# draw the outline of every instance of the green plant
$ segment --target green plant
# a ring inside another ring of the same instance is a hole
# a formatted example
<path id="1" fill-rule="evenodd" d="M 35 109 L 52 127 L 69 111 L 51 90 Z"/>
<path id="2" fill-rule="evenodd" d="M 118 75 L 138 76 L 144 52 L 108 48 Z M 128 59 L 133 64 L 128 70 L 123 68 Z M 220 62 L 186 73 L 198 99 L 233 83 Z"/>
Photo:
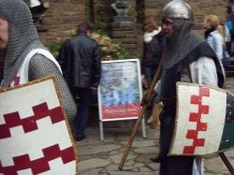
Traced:
<path id="1" fill-rule="evenodd" d="M 105 60 L 114 59 L 112 60 L 121 59 L 125 59 L 128 55 L 128 54 L 127 50 L 122 47 L 120 43 L 117 42 L 112 39 L 107 35 L 100 30 L 94 30 L 96 31 L 92 32 L 91 38 L 92 38 L 98 42 L 100 46 L 101 54 L 102 58 Z"/>
<path id="2" fill-rule="evenodd" d="M 76 31 L 74 30 L 67 30 L 69 31 L 64 31 L 64 33 L 65 37 L 61 38 L 56 38 L 56 39 L 53 43 L 48 46 L 49 49 L 52 54 L 53 54 L 56 58 L 58 54 L 61 47 L 65 40 L 70 38 L 74 36 L 75 36 Z"/>
<path id="3" fill-rule="evenodd" d="M 101 56 L 103 60 L 108 60 L 125 59 L 128 55 L 128 54 L 127 50 L 122 47 L 120 43 L 117 42 L 112 39 L 106 34 L 99 29 L 97 29 L 92 32 L 91 37 L 92 38 L 97 41 L 100 47 L 101 55 Z M 56 41 L 49 46 L 49 50 L 53 53 L 54 56 L 58 56 L 57 55 L 61 46 L 64 42 L 65 40 L 75 36 L 76 32 L 75 30 L 70 30 L 65 32 L 67 37 L 61 38 L 57 38 Z"/>

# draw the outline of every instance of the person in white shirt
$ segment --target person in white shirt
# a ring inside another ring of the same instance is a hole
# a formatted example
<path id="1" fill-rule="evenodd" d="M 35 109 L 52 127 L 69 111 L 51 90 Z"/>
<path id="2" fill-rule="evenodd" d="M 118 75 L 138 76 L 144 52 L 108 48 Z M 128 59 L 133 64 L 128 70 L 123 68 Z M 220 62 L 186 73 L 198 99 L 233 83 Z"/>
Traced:
<path id="1" fill-rule="evenodd" d="M 44 5 L 44 3 L 40 0 L 30 0 L 30 2 L 29 7 L 31 12 L 33 16 L 33 17 L 42 15 L 47 9 Z"/>
<path id="2" fill-rule="evenodd" d="M 207 41 L 207 42 L 211 47 L 216 54 L 219 60 L 220 64 L 221 65 L 224 76 L 225 76 L 225 71 L 224 66 L 222 62 L 224 54 L 224 47 L 225 49 L 224 43 L 224 39 L 220 32 L 219 33 L 218 26 L 220 25 L 220 21 L 218 17 L 215 15 L 209 15 L 204 18 L 203 27 L 205 29 L 204 36 Z"/>
<path id="3" fill-rule="evenodd" d="M 30 0 L 30 6 L 31 8 L 39 6 L 42 4 L 39 0 Z"/>

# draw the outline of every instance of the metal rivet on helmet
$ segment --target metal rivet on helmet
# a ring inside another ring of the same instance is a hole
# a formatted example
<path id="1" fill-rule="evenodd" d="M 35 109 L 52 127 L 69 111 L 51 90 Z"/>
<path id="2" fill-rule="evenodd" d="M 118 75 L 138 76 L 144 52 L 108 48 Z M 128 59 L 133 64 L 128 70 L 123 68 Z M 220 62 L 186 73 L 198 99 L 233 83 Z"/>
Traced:
<path id="1" fill-rule="evenodd" d="M 182 0 L 173 0 L 166 5 L 163 10 L 162 19 L 184 19 L 193 20 L 193 13 L 190 6 Z"/>

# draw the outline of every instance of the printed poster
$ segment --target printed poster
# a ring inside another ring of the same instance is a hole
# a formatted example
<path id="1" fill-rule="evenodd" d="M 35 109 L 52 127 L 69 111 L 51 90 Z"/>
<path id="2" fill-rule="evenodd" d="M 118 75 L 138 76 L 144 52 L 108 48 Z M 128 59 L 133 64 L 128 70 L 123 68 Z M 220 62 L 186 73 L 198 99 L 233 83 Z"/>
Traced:
<path id="1" fill-rule="evenodd" d="M 128 59 L 126 60 L 104 61 L 102 63 L 102 75 L 98 91 L 99 103 L 99 108 L 100 120 L 115 120 L 130 119 L 134 119 L 138 117 L 141 107 L 140 102 L 141 104 L 142 92 L 141 83 L 140 64 L 138 59 Z"/>

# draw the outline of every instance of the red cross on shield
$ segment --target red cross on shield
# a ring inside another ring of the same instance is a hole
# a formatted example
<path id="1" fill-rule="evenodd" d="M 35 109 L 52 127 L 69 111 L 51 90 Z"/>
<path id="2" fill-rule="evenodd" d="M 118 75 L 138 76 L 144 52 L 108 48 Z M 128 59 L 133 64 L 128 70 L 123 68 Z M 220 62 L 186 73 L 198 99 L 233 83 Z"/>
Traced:
<path id="1" fill-rule="evenodd" d="M 67 174 L 71 175 L 77 173 L 77 164 L 76 153 L 74 148 L 74 144 L 66 116 L 60 99 L 61 99 L 56 82 L 54 77 L 50 77 L 42 79 L 12 88 L 6 89 L 0 91 L 0 170 L 0 174 L 8 175 L 17 174 L 46 174 L 63 175 Z"/>

